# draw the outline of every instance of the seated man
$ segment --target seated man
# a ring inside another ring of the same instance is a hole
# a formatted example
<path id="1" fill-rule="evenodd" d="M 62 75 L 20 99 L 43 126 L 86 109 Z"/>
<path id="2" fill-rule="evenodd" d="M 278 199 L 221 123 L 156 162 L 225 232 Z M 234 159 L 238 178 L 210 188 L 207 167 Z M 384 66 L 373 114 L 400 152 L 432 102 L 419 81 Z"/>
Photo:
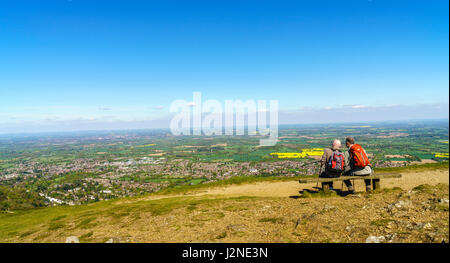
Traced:
<path id="1" fill-rule="evenodd" d="M 345 159 L 345 166 L 343 176 L 367 176 L 372 174 L 372 168 L 365 151 L 359 144 L 355 144 L 354 138 L 350 137 L 346 137 L 346 145 L 349 150 L 344 153 Z M 350 180 L 344 180 L 344 182 L 351 193 L 354 193 L 354 189 Z M 371 179 L 366 179 L 364 180 L 366 187 L 366 191 L 371 191 Z"/>
<path id="2" fill-rule="evenodd" d="M 342 146 L 340 140 L 334 140 L 332 144 L 332 148 L 325 148 L 324 153 L 321 159 L 321 167 L 320 165 L 321 171 L 323 166 L 325 166 L 325 170 L 318 177 L 324 178 L 328 178 L 339 177 L 344 170 L 345 165 L 344 164 L 344 154 L 338 149 Z M 329 181 L 329 187 L 332 191 L 333 187 L 333 183 Z"/>

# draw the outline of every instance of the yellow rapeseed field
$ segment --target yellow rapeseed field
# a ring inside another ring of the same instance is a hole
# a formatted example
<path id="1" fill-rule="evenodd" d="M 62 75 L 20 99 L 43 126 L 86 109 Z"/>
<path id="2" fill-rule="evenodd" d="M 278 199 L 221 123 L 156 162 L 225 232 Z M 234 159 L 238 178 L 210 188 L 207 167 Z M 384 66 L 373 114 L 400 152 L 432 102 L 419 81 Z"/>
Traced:
<path id="1" fill-rule="evenodd" d="M 442 158 L 449 158 L 449 153 L 434 153 L 435 155 L 435 157 Z"/>
<path id="2" fill-rule="evenodd" d="M 302 149 L 301 148 L 302 152 L 296 153 L 284 153 L 274 152 L 269 155 L 276 156 L 279 158 L 305 158 L 309 156 L 321 156 L 323 153 L 323 148 L 304 148 L 306 149 Z"/>

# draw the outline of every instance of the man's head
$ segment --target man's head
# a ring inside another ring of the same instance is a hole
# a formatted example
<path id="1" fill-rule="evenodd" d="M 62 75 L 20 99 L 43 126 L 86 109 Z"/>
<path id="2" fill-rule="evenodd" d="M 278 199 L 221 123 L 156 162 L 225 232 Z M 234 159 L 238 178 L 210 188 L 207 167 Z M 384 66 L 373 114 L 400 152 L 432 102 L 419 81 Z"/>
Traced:
<path id="1" fill-rule="evenodd" d="M 334 140 L 332 144 L 332 148 L 335 150 L 338 150 L 341 146 L 341 141 L 336 139 L 337 140 Z"/>
<path id="2" fill-rule="evenodd" d="M 346 147 L 348 148 L 355 143 L 354 138 L 352 137 L 347 137 L 345 141 L 346 143 Z"/>

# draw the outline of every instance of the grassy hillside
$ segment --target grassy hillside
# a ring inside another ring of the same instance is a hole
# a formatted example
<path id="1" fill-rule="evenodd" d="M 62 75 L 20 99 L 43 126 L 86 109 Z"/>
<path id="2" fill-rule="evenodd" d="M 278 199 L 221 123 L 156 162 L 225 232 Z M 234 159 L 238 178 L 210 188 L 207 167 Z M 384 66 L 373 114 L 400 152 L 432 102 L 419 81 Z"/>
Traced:
<path id="1" fill-rule="evenodd" d="M 204 190 L 218 187 L 259 182 L 274 183 L 286 180 L 297 180 L 297 178 L 250 178 L 233 178 L 233 179 L 185 188 L 177 188 L 164 190 L 157 194 L 99 202 L 87 205 L 49 207 L 0 213 L 0 242 L 64 242 L 67 237 L 73 235 L 79 237 L 81 242 L 104 242 L 110 239 L 119 242 L 364 242 L 369 235 L 382 236 L 388 241 L 397 242 L 435 242 L 448 241 L 449 230 L 448 209 L 448 184 L 428 185 L 419 185 L 411 191 L 403 190 L 399 187 L 384 189 L 380 192 L 341 197 L 333 193 L 326 195 L 306 192 L 294 198 L 266 197 L 247 196 L 244 191 L 240 197 L 221 195 L 198 195 L 188 194 L 195 190 Z M 440 171 L 448 170 L 448 163 L 399 169 L 401 171 Z"/>
<path id="2" fill-rule="evenodd" d="M 28 192 L 24 189 L 19 187 L 6 187 L 0 185 L 0 211 L 29 209 L 32 208 L 45 206 L 46 202 L 45 198 L 40 196 L 36 193 Z"/>

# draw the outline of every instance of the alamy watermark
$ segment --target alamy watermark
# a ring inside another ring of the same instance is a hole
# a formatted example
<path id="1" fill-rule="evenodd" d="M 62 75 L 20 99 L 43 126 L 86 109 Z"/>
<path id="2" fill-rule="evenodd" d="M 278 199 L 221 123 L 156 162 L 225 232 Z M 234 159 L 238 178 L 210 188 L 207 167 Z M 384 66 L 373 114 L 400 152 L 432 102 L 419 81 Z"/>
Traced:
<path id="1" fill-rule="evenodd" d="M 268 102 L 264 100 L 247 100 L 244 102 L 240 100 L 225 100 L 224 104 L 217 100 L 210 100 L 202 101 L 202 96 L 200 92 L 193 92 L 193 101 L 176 100 L 171 103 L 170 108 L 170 113 L 177 113 L 172 119 L 170 123 L 170 129 L 173 135 L 191 135 L 198 136 L 203 135 L 210 136 L 215 135 L 240 136 L 244 135 L 265 137 L 260 139 L 259 146 L 272 146 L 276 144 L 278 139 L 278 100 L 272 100 Z"/>

